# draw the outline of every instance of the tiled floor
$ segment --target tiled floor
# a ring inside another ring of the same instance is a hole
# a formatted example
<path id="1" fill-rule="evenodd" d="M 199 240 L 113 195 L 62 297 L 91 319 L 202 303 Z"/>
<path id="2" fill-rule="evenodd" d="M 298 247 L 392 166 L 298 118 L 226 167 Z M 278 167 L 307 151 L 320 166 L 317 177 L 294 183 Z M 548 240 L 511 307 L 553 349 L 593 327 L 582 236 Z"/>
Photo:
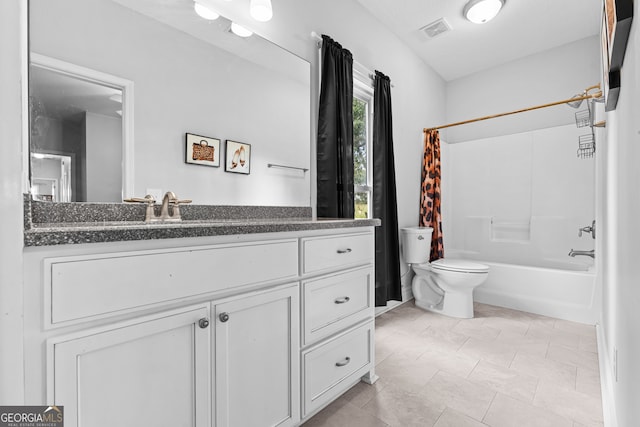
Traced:
<path id="1" fill-rule="evenodd" d="M 475 319 L 454 319 L 421 310 L 409 302 L 376 318 L 376 373 L 381 377 L 374 386 L 360 383 L 307 422 L 304 427 L 323 426 L 373 427 L 377 426 L 464 427 L 582 427 L 603 426 L 595 327 L 483 304 L 475 304 Z"/>

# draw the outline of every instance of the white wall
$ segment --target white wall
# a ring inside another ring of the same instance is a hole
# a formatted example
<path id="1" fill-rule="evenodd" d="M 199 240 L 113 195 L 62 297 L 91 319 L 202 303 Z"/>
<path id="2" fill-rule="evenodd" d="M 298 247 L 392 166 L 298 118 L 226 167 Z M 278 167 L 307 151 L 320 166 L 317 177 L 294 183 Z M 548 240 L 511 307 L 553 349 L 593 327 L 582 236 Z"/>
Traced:
<path id="1" fill-rule="evenodd" d="M 92 141 L 86 145 L 86 202 L 98 202 L 112 200 L 122 200 L 122 169 L 114 166 L 120 166 L 122 162 L 122 119 L 91 113 L 86 113 L 85 118 L 86 141 Z"/>
<path id="2" fill-rule="evenodd" d="M 566 99 L 599 82 L 600 65 L 599 58 L 599 37 L 594 36 L 530 56 L 452 81 L 447 83 L 447 122 L 454 122 L 501 113 Z M 575 110 L 565 105 L 464 125 L 443 130 L 443 139 L 449 143 L 523 132 L 529 130 L 540 129 L 572 123 Z"/>
<path id="3" fill-rule="evenodd" d="M 26 74 L 27 61 L 26 48 L 26 2 L 19 0 L 5 0 L 0 3 L 0 82 L 0 151 L 0 234 L 0 329 L 0 405 L 20 405 L 24 403 L 22 326 L 22 302 L 23 297 L 22 282 L 22 262 L 23 220 L 22 193 L 24 192 L 22 176 L 28 154 L 23 152 L 23 139 L 26 135 L 23 119 L 28 109 L 21 101 L 26 98 L 26 83 L 23 79 Z"/>
<path id="4" fill-rule="evenodd" d="M 594 241 L 589 233 L 578 238 L 578 228 L 590 225 L 595 216 L 595 158 L 580 159 L 576 155 L 579 135 L 590 134 L 590 128 L 578 128 L 572 124 L 539 130 L 475 140 L 449 145 L 447 159 L 450 164 L 443 172 L 443 182 L 447 183 L 447 198 L 449 202 L 448 232 L 445 236 L 445 248 L 478 252 L 483 259 L 529 264 L 545 258 L 568 260 L 567 255 L 571 248 L 589 250 L 594 248 Z"/>
<path id="5" fill-rule="evenodd" d="M 590 37 L 483 71 L 447 83 L 446 122 L 453 122 L 496 114 L 568 98 L 599 81 L 599 37 Z M 442 138 L 445 143 L 442 152 L 443 159 L 442 164 L 443 176 L 454 176 L 450 152 L 455 148 L 453 143 L 481 140 L 498 136 L 521 134 L 528 131 L 555 127 L 575 123 L 575 110 L 565 105 L 449 128 L 442 131 Z M 454 218 L 455 210 L 452 197 L 452 179 L 442 179 L 443 228 L 446 241 L 457 232 L 453 228 L 454 222 L 447 218 Z M 522 157 L 514 156 L 510 162 L 522 162 Z"/>
<path id="6" fill-rule="evenodd" d="M 637 401 L 640 394 L 640 308 L 640 284 L 638 266 L 640 255 L 640 170 L 638 166 L 640 159 L 640 98 L 640 83 L 637 78 L 640 71 L 640 32 L 637 20 L 640 15 L 640 3 L 634 2 L 634 19 L 621 75 L 621 91 L 616 111 L 607 113 L 606 142 L 602 144 L 605 151 L 601 161 L 605 184 L 601 189 L 603 202 L 601 228 L 601 234 L 604 238 L 603 285 L 602 335 L 604 339 L 599 354 L 605 378 L 605 417 L 611 414 L 609 425 L 623 427 L 636 425 L 640 419 L 640 406 Z M 613 349 L 617 349 L 617 380 L 613 368 L 615 358 Z"/>

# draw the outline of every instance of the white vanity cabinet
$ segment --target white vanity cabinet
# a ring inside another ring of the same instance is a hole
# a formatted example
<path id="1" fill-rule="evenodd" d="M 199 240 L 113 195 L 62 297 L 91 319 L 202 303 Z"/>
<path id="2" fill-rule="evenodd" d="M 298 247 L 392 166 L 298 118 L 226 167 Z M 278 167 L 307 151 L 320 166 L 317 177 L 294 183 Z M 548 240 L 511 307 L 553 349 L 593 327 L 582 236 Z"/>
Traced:
<path id="1" fill-rule="evenodd" d="M 208 426 L 210 417 L 208 401 L 210 394 L 210 347 L 209 306 L 197 306 L 141 318 L 131 322 L 118 322 L 105 328 L 92 328 L 77 334 L 50 340 L 48 345 L 51 377 L 49 383 L 53 397 L 49 402 L 64 406 L 66 427 L 86 426 L 97 427 L 182 426 Z"/>
<path id="2" fill-rule="evenodd" d="M 374 369 L 374 263 L 374 238 L 373 231 L 324 236 L 317 236 L 301 239 L 301 258 L 302 332 L 301 369 L 302 373 L 301 396 L 303 421 L 307 419 L 350 388 L 362 378 L 370 384 L 376 380 Z"/>
<path id="3" fill-rule="evenodd" d="M 328 230 L 317 230 L 159 240 L 25 248 L 25 400 L 31 404 L 57 404 L 65 407 L 65 425 L 74 427 L 133 426 L 151 425 L 173 427 L 298 426 L 363 378 L 367 381 L 375 381 L 373 353 L 373 265 L 374 247 L 373 226 Z"/>
<path id="4" fill-rule="evenodd" d="M 215 390 L 215 417 L 217 426 L 293 426 L 299 421 L 299 322 L 298 284 L 248 296 L 243 295 L 213 304 L 215 316 L 214 376 Z"/>

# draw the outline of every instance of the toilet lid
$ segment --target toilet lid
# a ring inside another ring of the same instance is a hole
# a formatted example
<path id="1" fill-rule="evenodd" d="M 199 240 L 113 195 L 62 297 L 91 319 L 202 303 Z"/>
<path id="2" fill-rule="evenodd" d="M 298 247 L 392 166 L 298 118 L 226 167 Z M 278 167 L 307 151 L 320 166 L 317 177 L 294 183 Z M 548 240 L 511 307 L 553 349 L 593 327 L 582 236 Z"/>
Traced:
<path id="1" fill-rule="evenodd" d="M 459 259 L 439 259 L 431 262 L 431 267 L 435 269 L 458 272 L 481 273 L 489 271 L 489 266 L 486 265 Z"/>

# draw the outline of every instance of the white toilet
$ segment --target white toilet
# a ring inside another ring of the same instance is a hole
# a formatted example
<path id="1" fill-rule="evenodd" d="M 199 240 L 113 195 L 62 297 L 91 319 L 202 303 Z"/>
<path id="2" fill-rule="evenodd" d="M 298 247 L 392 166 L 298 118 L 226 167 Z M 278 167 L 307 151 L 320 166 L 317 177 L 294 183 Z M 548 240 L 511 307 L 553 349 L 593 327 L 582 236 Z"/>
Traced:
<path id="1" fill-rule="evenodd" d="M 429 227 L 411 227 L 401 229 L 401 235 L 404 261 L 411 265 L 415 273 L 412 283 L 412 289 L 416 306 L 426 310 L 458 318 L 474 318 L 473 301 L 473 290 L 487 279 L 489 271 L 489 266 L 478 263 L 455 259 L 439 259 L 429 264 L 431 241 L 433 229 Z"/>

